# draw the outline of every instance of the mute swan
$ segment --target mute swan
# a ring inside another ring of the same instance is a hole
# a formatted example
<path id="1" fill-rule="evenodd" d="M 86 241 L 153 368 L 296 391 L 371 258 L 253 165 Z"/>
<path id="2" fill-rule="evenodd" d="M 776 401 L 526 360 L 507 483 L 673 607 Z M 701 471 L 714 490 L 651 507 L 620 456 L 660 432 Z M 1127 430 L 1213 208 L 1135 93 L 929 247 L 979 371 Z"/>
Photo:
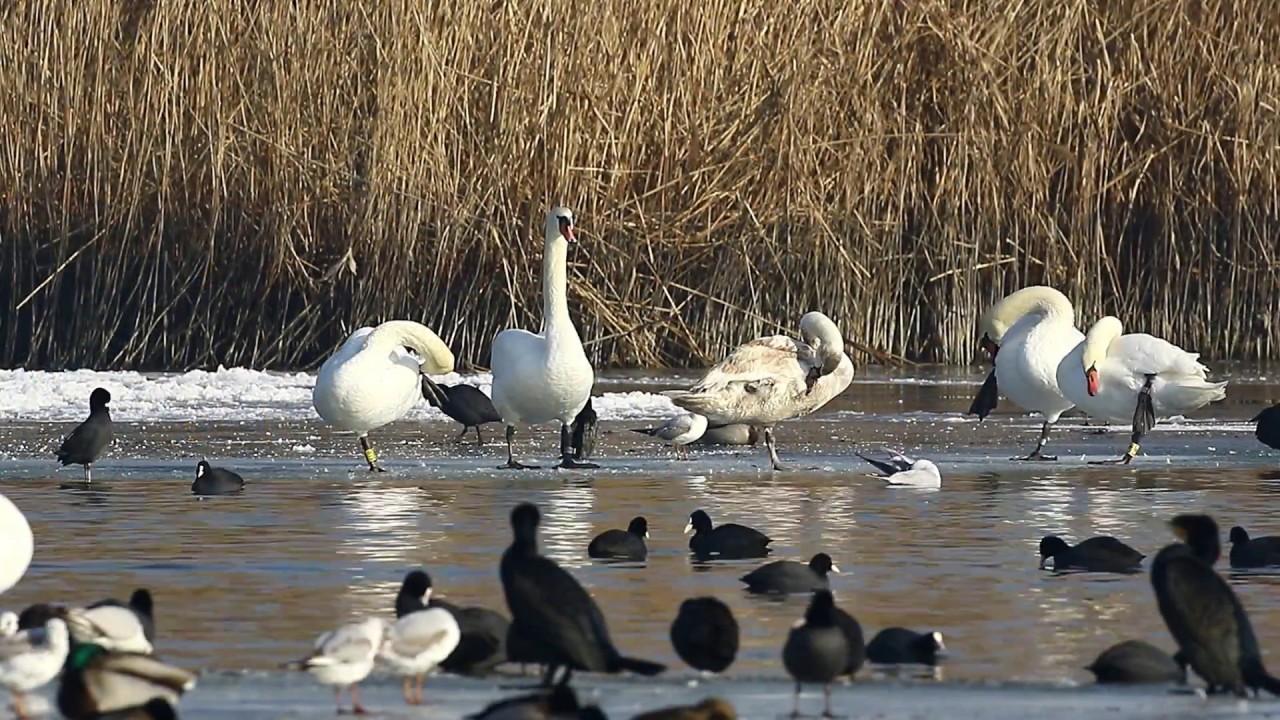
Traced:
<path id="1" fill-rule="evenodd" d="M 980 344 L 992 354 L 995 367 L 969 411 L 983 419 L 994 407 L 996 394 L 1001 391 L 1020 407 L 1040 414 L 1045 418 L 1035 450 L 1020 460 L 1056 460 L 1056 456 L 1043 455 L 1051 426 L 1073 405 L 1058 386 L 1057 369 L 1062 360 L 1084 337 L 1074 325 L 1074 311 L 1070 301 L 1060 292 L 1048 286 L 1030 286 L 1014 292 L 993 305 L 982 318 L 980 330 L 984 333 Z"/>
<path id="2" fill-rule="evenodd" d="M 1092 417 L 1115 422 L 1132 421 L 1131 444 L 1121 458 L 1106 463 L 1127 464 L 1138 454 L 1142 437 L 1156 424 L 1157 418 L 1183 414 L 1225 398 L 1225 382 L 1211 383 L 1206 381 L 1208 369 L 1198 361 L 1199 354 L 1187 352 L 1163 339 L 1142 333 L 1124 334 L 1122 322 L 1114 316 L 1106 316 L 1095 322 L 1084 338 L 1061 362 L 1056 372 L 1058 384 L 1069 400 Z"/>
<path id="3" fill-rule="evenodd" d="M 786 470 L 778 459 L 772 426 L 783 420 L 807 415 L 821 408 L 847 388 L 852 380 L 853 364 L 845 353 L 843 338 L 837 326 L 822 312 L 805 313 L 799 323 L 803 343 L 781 335 L 758 338 L 736 348 L 690 389 L 665 392 L 677 406 L 701 415 L 718 424 L 743 423 L 761 427 L 774 470 Z"/>
<path id="4" fill-rule="evenodd" d="M 708 421 L 706 417 L 693 413 L 682 413 L 671 418 L 661 425 L 656 427 L 632 429 L 634 432 L 654 437 L 672 446 L 677 458 L 681 458 L 681 449 L 685 448 L 683 458 L 688 459 L 687 445 L 695 441 L 703 435 L 707 428 Z"/>
<path id="5" fill-rule="evenodd" d="M 0 593 L 4 593 L 12 587 L 22 578 L 29 566 L 33 556 L 34 543 L 31 528 L 23 513 L 4 495 L 0 493 L 0 538 L 4 539 L 4 551 L 0 553 Z"/>
<path id="6" fill-rule="evenodd" d="M 344 343 L 320 368 L 313 392 L 313 406 L 322 419 L 341 430 L 357 434 L 370 471 L 382 472 L 376 453 L 368 439 L 368 432 L 402 418 L 417 401 L 421 394 L 420 375 L 449 373 L 454 369 L 454 355 L 432 330 L 416 322 L 394 319 L 376 326 L 356 329 Z M 404 352 L 405 347 L 414 351 L 417 357 Z"/>
<path id="7" fill-rule="evenodd" d="M 546 215 L 543 263 L 543 325 L 540 335 L 521 329 L 506 329 L 495 337 L 491 352 L 493 404 L 505 422 L 508 457 L 505 468 L 537 468 L 514 460 L 513 443 L 517 427 L 559 421 L 561 428 L 561 468 L 596 468 L 596 464 L 575 460 L 571 426 L 588 401 L 594 381 L 594 373 L 568 310 L 566 295 L 568 243 L 575 241 L 573 212 L 567 207 L 555 207 Z"/>

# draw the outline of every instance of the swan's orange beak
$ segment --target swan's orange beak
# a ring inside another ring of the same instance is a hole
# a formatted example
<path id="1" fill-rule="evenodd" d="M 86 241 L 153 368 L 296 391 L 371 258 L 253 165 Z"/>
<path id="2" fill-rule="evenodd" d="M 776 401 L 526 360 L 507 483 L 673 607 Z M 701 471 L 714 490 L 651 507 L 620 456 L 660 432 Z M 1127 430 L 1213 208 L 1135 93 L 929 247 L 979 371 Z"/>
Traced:
<path id="1" fill-rule="evenodd" d="M 980 348 L 988 353 L 993 362 L 999 350 L 999 345 L 990 338 L 985 332 L 980 342 Z"/>
<path id="2" fill-rule="evenodd" d="M 1096 366 L 1092 366 L 1085 372 L 1087 383 L 1087 391 L 1090 396 L 1096 396 L 1099 390 L 1098 373 Z"/>
<path id="3" fill-rule="evenodd" d="M 576 239 L 573 226 L 570 220 L 564 217 L 558 217 L 560 233 L 569 242 L 576 242 Z"/>

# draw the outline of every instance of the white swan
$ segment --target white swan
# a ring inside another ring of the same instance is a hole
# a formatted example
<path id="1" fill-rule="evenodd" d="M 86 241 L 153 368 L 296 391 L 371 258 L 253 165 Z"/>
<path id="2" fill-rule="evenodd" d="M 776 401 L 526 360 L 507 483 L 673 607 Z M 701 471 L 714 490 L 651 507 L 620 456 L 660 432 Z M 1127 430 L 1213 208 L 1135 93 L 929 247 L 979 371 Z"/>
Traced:
<path id="1" fill-rule="evenodd" d="M 993 352 L 995 367 L 970 411 L 982 417 L 995 407 L 996 392 L 1002 392 L 1019 407 L 1041 414 L 1044 420 L 1036 448 L 1022 460 L 1057 460 L 1043 453 L 1051 427 L 1073 404 L 1058 387 L 1057 369 L 1062 360 L 1085 336 L 1074 326 L 1074 310 L 1069 300 L 1058 290 L 1045 286 L 1030 286 L 1014 292 L 993 305 L 982 318 L 980 329 L 983 333 L 982 346 Z"/>
<path id="2" fill-rule="evenodd" d="M 594 468 L 598 465 L 577 461 L 574 457 L 571 425 L 589 400 L 595 374 L 568 311 L 566 292 L 568 242 L 574 242 L 574 219 L 571 209 L 556 206 L 546 215 L 543 263 L 543 315 L 542 332 L 537 334 L 521 329 L 508 329 L 500 332 L 493 341 L 491 353 L 492 402 L 506 425 L 508 453 L 506 468 L 533 468 L 514 460 L 513 441 L 517 427 L 559 421 L 561 426 L 561 468 Z"/>
<path id="3" fill-rule="evenodd" d="M 1138 454 L 1142 437 L 1162 417 L 1184 414 L 1226 397 L 1226 382 L 1207 383 L 1208 368 L 1198 361 L 1199 354 L 1188 352 L 1162 339 L 1143 333 L 1123 334 L 1123 323 L 1115 316 L 1106 316 L 1094 323 L 1083 340 L 1064 358 L 1057 370 L 1058 383 L 1068 399 L 1092 417 L 1115 422 L 1133 421 L 1130 446 L 1121 458 L 1110 462 L 1127 464 Z"/>
<path id="4" fill-rule="evenodd" d="M 0 535 L 5 549 L 0 554 L 0 594 L 12 587 L 22 578 L 29 566 L 33 556 L 34 540 L 30 526 L 23 513 L 5 496 L 0 493 Z"/>
<path id="5" fill-rule="evenodd" d="M 822 312 L 807 312 L 799 321 L 802 343 L 781 335 L 758 338 L 736 348 L 690 389 L 665 392 L 677 406 L 701 415 L 718 424 L 744 423 L 761 427 L 774 470 L 785 470 L 777 455 L 772 426 L 783 420 L 807 415 L 821 408 L 847 388 L 853 378 L 853 364 L 844 351 L 843 338 L 837 325 Z"/>
<path id="6" fill-rule="evenodd" d="M 363 327 L 355 330 L 343 344 L 320 368 L 313 392 L 313 406 L 322 419 L 339 429 L 357 434 L 370 471 L 382 471 L 375 451 L 368 440 L 368 432 L 402 418 L 422 396 L 421 374 L 446 374 L 454 369 L 454 355 L 432 330 L 414 321 L 392 320 L 373 328 Z M 407 347 L 415 354 L 404 352 Z"/>
<path id="7" fill-rule="evenodd" d="M 453 614 L 445 608 L 437 607 L 410 612 L 387 626 L 385 638 L 378 657 L 387 663 L 395 674 L 402 675 L 404 696 L 407 704 L 420 705 L 424 703 L 423 690 L 423 676 L 433 670 L 453 652 L 461 640 L 460 628 Z M 415 676 L 417 681 L 416 695 L 411 692 L 411 681 Z M 431 588 L 427 588 L 424 602 L 429 599 Z"/>

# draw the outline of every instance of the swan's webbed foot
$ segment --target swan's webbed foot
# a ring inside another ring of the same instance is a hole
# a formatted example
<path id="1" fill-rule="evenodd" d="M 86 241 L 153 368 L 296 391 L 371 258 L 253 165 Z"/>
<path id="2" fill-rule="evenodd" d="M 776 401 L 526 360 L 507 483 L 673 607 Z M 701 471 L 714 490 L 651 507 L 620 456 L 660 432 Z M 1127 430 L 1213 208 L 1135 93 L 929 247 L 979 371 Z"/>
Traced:
<path id="1" fill-rule="evenodd" d="M 599 465 L 595 463 L 578 461 L 571 456 L 565 456 L 556 467 L 563 469 L 600 469 Z"/>
<path id="2" fill-rule="evenodd" d="M 1026 456 L 1010 458 L 1011 460 L 1020 461 L 1057 461 L 1058 457 L 1055 455 L 1045 455 L 1038 449 Z"/>
<path id="3" fill-rule="evenodd" d="M 541 466 L 535 465 L 530 465 L 521 463 L 513 458 L 508 458 L 507 462 L 502 466 L 497 469 L 541 469 Z"/>
<path id="4" fill-rule="evenodd" d="M 1103 460 L 1096 460 L 1087 462 L 1090 465 L 1128 465 L 1134 457 L 1126 453 L 1125 455 L 1117 459 Z"/>
<path id="5" fill-rule="evenodd" d="M 1029 455 L 1020 458 L 1016 457 L 1011 459 L 1017 461 L 1057 461 L 1059 457 L 1043 454 L 1043 450 L 1047 443 L 1048 437 L 1050 430 L 1050 423 L 1046 420 L 1043 424 L 1036 448 Z"/>

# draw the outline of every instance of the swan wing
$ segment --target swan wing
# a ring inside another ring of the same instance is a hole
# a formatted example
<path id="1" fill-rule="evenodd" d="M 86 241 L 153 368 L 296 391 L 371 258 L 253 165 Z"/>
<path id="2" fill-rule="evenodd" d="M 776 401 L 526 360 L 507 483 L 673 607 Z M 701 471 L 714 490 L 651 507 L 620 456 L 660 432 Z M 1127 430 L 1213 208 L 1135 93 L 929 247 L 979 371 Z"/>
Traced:
<path id="1" fill-rule="evenodd" d="M 736 348 L 723 360 L 706 373 L 703 379 L 691 388 L 690 392 L 697 393 L 732 384 L 770 385 L 791 380 L 803 381 L 812 365 L 813 350 L 807 345 L 783 335 L 758 338 Z"/>
<path id="2" fill-rule="evenodd" d="M 1135 333 L 1121 336 L 1112 342 L 1107 351 L 1107 358 L 1120 362 L 1138 374 L 1177 375 L 1192 376 L 1205 379 L 1209 369 L 1199 362 L 1197 353 L 1190 353 L 1163 339 L 1144 333 Z"/>

